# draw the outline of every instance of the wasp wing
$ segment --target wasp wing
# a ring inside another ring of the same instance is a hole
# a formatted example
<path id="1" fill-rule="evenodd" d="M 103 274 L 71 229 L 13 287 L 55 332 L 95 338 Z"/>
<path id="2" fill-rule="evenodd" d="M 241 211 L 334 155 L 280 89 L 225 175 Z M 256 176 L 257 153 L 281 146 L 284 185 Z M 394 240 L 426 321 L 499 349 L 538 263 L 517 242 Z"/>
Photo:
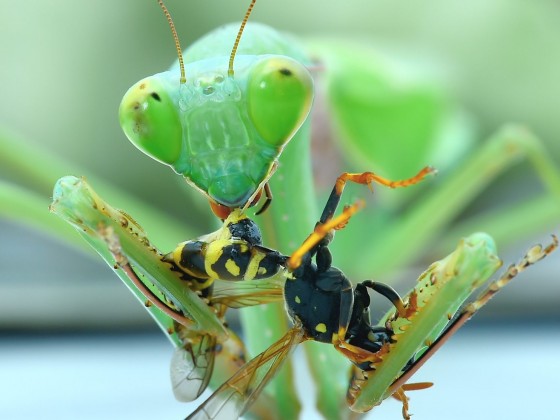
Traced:
<path id="1" fill-rule="evenodd" d="M 269 279 L 261 280 L 226 281 L 217 279 L 214 283 L 214 287 L 212 295 L 212 304 L 219 303 L 231 308 L 238 308 L 280 301 L 283 297 L 284 278 L 276 276 Z"/>
<path id="2" fill-rule="evenodd" d="M 269 348 L 246 364 L 227 381 L 214 392 L 198 409 L 186 418 L 190 420 L 202 420 L 233 419 L 238 418 L 246 412 L 251 405 L 258 397 L 266 385 L 276 373 L 284 361 L 298 344 L 305 340 L 305 335 L 303 329 L 299 327 L 295 327 L 290 330 L 279 340 L 273 344 Z"/>
<path id="3" fill-rule="evenodd" d="M 214 376 L 211 382 L 211 386 L 215 384 L 214 388 L 220 385 L 228 379 L 246 364 L 246 350 L 242 341 L 232 330 L 228 329 L 229 338 L 223 342 L 219 341 L 216 347 L 215 356 Z"/>
<path id="4" fill-rule="evenodd" d="M 194 400 L 199 397 L 206 388 L 213 372 L 217 339 L 215 336 L 207 335 L 198 335 L 187 338 L 183 338 L 183 346 L 176 348 L 171 361 L 170 374 L 173 392 L 177 400 L 184 402 L 189 402 Z"/>

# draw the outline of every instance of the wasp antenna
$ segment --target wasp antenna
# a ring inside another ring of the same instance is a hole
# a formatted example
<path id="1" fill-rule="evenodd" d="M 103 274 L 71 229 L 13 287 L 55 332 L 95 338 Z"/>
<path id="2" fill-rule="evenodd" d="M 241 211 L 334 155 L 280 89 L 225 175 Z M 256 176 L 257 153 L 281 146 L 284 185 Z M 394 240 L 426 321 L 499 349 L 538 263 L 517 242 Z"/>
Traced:
<path id="1" fill-rule="evenodd" d="M 241 23 L 241 25 L 239 30 L 234 44 L 232 50 L 230 57 L 228 71 L 228 76 L 232 77 L 234 76 L 234 72 L 233 68 L 234 60 L 240 40 L 247 22 L 257 0 L 252 0 Z"/>
<path id="2" fill-rule="evenodd" d="M 180 83 L 182 84 L 186 83 L 186 77 L 185 73 L 183 57 L 179 39 L 176 29 L 171 16 L 166 6 L 164 5 L 163 0 L 157 0 L 166 18 L 171 29 L 175 44 L 178 56 L 180 68 Z"/>

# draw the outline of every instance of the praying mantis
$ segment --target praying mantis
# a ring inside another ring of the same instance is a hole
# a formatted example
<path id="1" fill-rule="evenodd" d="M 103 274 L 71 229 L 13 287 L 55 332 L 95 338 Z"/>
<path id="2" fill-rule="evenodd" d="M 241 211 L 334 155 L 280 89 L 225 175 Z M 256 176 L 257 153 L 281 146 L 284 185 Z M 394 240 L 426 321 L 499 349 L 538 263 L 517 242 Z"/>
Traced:
<path id="1" fill-rule="evenodd" d="M 481 185 L 476 183 L 489 181 L 486 173 L 473 169 L 471 171 L 472 177 L 464 174 L 468 171 L 464 171 L 460 176 L 456 175 L 458 180 L 454 183 L 450 181 L 445 187 L 441 187 L 440 192 L 436 199 L 434 195 L 428 194 L 428 197 L 422 197 L 425 204 L 415 208 L 416 211 L 404 218 L 405 221 L 404 226 L 400 231 L 392 231 L 384 232 L 376 229 L 375 239 L 368 237 L 366 240 L 353 233 L 348 233 L 354 240 L 363 243 L 368 243 L 371 248 L 376 250 L 376 252 L 372 252 L 373 260 L 376 261 L 374 270 L 379 270 L 379 274 L 390 268 L 383 267 L 384 264 L 395 264 L 395 262 L 391 263 L 391 259 L 388 255 L 394 254 L 395 244 L 401 246 L 404 242 L 403 237 L 409 238 L 412 230 L 411 226 L 416 229 L 420 226 L 423 231 L 413 237 L 417 248 L 428 241 L 427 236 L 436 234 L 437 230 L 441 228 L 445 220 L 451 218 L 451 213 L 461 207 L 462 204 L 470 199 L 469 197 L 476 193 L 473 191 Z M 484 161 L 491 162 L 496 165 L 508 163 L 510 157 L 505 156 L 500 152 L 511 148 L 511 144 L 508 140 L 512 137 L 524 138 L 528 139 L 525 143 L 521 141 L 521 146 L 516 150 L 522 153 L 524 145 L 531 145 L 533 140 L 529 134 L 514 129 L 503 134 L 502 139 L 494 142 L 500 146 L 486 153 Z M 430 218 L 416 216 L 416 219 L 412 216 L 421 214 L 420 209 L 423 209 L 424 214 L 433 214 L 434 207 L 441 208 L 442 203 L 450 203 L 454 205 L 446 209 L 447 214 L 441 214 L 441 219 L 435 219 L 439 225 L 435 226 L 425 223 L 418 223 L 418 219 L 424 222 Z M 259 223 L 268 226 L 282 226 L 283 220 L 285 215 L 289 214 L 278 210 L 276 215 L 270 215 L 266 213 L 262 216 L 264 221 Z M 286 253 L 293 245 L 293 237 L 280 239 L 274 244 L 272 238 L 269 243 L 276 248 L 286 247 Z M 340 251 L 335 247 L 340 241 L 336 241 L 333 245 L 334 252 L 337 258 L 343 259 L 348 258 L 345 254 L 344 249 L 351 249 L 347 246 L 342 246 Z M 412 252 L 413 244 L 406 242 L 406 246 L 410 248 L 403 250 L 405 251 L 401 261 L 407 260 L 406 252 Z M 276 182 L 276 176 L 279 175 L 278 178 L 282 178 L 282 172 L 279 171 L 271 180 L 272 183 Z M 546 160 L 542 159 L 540 169 L 546 170 Z M 276 202 L 270 210 L 274 214 L 275 209 L 280 206 Z M 350 229 L 354 226 L 362 226 L 358 222 L 347 227 Z M 325 64 L 324 74 L 328 73 L 329 66 Z M 292 201 L 285 206 L 295 206 L 296 202 Z M 359 270 L 362 272 L 370 270 L 370 267 L 366 267 Z M 300 200 L 298 194 L 293 194 L 294 200 Z M 291 217 L 291 220 L 300 219 L 301 215 Z M 232 36 L 224 37 L 229 44 Z M 472 187 L 462 189 L 458 188 L 458 184 L 462 187 L 467 186 Z M 288 163 L 290 158 L 288 153 L 285 157 Z M 462 182 L 465 177 L 469 180 L 467 183 Z M 377 207 L 375 211 L 386 212 Z M 373 227 L 376 223 L 370 220 L 370 222 Z M 476 164 L 471 168 L 480 168 Z M 272 236 L 265 230 L 264 234 Z M 524 219 L 517 214 L 516 218 Z M 342 243 L 344 243 L 343 238 L 340 238 Z M 357 149 L 360 145 L 354 145 Z M 289 164 L 283 164 L 284 168 Z M 283 241 L 286 245 L 280 245 Z M 401 232 L 408 233 L 406 236 Z M 364 234 L 368 234 L 364 229 Z M 372 275 L 371 270 L 368 275 Z M 492 171 L 496 170 L 493 166 Z M 310 188 L 307 185 L 305 189 Z M 273 222 L 269 220 L 278 220 Z M 539 156 L 537 152 L 537 160 Z M 375 206 L 367 206 L 372 208 Z M 483 226 L 478 227 L 483 229 Z"/>

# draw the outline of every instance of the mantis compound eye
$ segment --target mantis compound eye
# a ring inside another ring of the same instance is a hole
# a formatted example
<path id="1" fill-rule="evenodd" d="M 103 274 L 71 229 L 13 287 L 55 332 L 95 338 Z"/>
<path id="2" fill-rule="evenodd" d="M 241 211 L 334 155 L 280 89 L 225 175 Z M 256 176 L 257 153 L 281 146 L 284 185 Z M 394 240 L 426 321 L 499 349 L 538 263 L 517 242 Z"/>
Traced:
<path id="1" fill-rule="evenodd" d="M 282 56 L 276 56 L 267 58 L 256 64 L 249 77 L 247 93 L 249 114 L 260 135 L 270 144 L 281 148 L 294 134 L 304 121 L 311 108 L 313 96 L 313 82 L 310 74 L 303 65 L 290 58 Z"/>
<path id="2" fill-rule="evenodd" d="M 119 117 L 121 126 L 128 139 L 139 149 L 147 155 L 158 161 L 172 166 L 179 158 L 182 146 L 182 132 L 180 120 L 177 110 L 165 88 L 156 75 L 142 80 L 130 88 L 124 96 L 119 108 Z"/>

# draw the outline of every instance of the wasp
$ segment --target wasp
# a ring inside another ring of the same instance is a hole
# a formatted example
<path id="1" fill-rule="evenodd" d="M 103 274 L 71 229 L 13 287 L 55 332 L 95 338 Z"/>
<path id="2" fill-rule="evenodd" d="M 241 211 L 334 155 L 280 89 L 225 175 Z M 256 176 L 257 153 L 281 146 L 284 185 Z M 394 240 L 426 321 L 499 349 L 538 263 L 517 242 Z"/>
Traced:
<path id="1" fill-rule="evenodd" d="M 334 217 L 347 181 L 371 186 L 374 182 L 393 188 L 409 186 L 422 180 L 426 175 L 435 172 L 433 168 L 427 167 L 410 179 L 399 181 L 390 181 L 371 172 L 357 174 L 343 173 L 337 180 L 314 231 L 306 240 L 286 261 L 286 279 L 284 287 L 284 296 L 286 309 L 295 326 L 284 337 L 247 364 L 222 386 L 188 418 L 215 418 L 223 413 L 242 415 L 257 397 L 264 386 L 297 344 L 309 340 L 331 344 L 359 368 L 366 369 L 371 356 L 382 349 L 384 345 L 392 340 L 393 330 L 387 327 L 372 326 L 369 313 L 370 300 L 367 290 L 371 289 L 387 298 L 402 316 L 406 315 L 405 303 L 395 290 L 385 284 L 368 279 L 354 287 L 344 273 L 332 265 L 332 257 L 329 247 L 334 231 L 342 229 L 354 213 L 362 206 L 361 202 L 345 207 L 341 215 Z"/>
<path id="2" fill-rule="evenodd" d="M 287 274 L 284 289 L 285 306 L 294 325 L 283 337 L 245 365 L 218 389 L 190 415 L 187 419 L 215 419 L 227 414 L 228 418 L 236 418 L 244 414 L 257 399 L 266 385 L 299 343 L 311 340 L 333 345 L 353 366 L 347 396 L 349 407 L 358 412 L 367 411 L 391 395 L 403 403 L 403 418 L 409 419 L 407 391 L 428 388 L 432 383 L 407 383 L 410 378 L 453 334 L 500 290 L 521 271 L 548 255 L 559 245 L 555 236 L 553 242 L 545 248 L 534 246 L 520 262 L 511 266 L 474 301 L 460 309 L 463 302 L 499 268 L 501 262 L 494 253 L 495 247 L 491 238 L 484 234 L 476 234 L 464 240 L 456 251 L 445 259 L 434 264 L 420 277 L 418 286 L 403 298 L 388 285 L 371 280 L 362 281 L 354 287 L 342 271 L 332 265 L 332 255 L 329 249 L 335 231 L 343 228 L 355 212 L 362 206 L 360 202 L 347 206 L 339 216 L 333 217 L 340 200 L 345 181 L 350 180 L 370 185 L 373 175 L 369 174 L 345 174 L 337 182 L 327 202 L 322 215 L 313 232 L 289 258 L 286 263 Z M 370 320 L 368 288 L 389 299 L 394 309 L 374 326 Z M 426 168 L 415 177 L 396 184 L 384 179 L 373 179 L 385 185 L 409 186 L 434 170 Z"/>

